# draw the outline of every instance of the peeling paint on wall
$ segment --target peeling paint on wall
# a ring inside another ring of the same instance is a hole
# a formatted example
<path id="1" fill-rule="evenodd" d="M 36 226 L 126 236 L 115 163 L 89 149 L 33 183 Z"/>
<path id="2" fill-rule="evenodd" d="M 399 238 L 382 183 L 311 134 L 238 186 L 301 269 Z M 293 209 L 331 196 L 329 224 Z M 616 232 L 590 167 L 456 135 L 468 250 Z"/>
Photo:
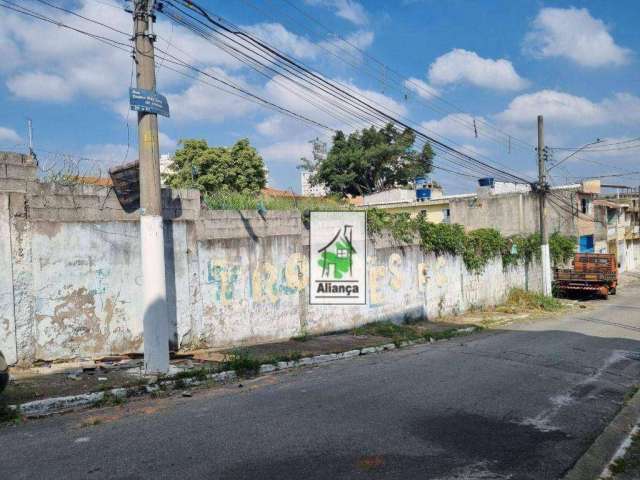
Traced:
<path id="1" fill-rule="evenodd" d="M 188 220 L 165 221 L 165 246 L 169 325 L 172 345 L 187 347 L 223 347 L 286 339 L 302 333 L 321 333 L 349 329 L 377 320 L 401 321 L 461 312 L 472 306 L 499 303 L 513 285 L 537 289 L 539 278 L 537 266 L 502 268 L 500 259 L 490 262 L 483 274 L 468 273 L 460 257 L 425 255 L 417 245 L 398 246 L 381 238 L 368 240 L 368 305 L 309 305 L 308 235 L 297 212 L 274 212 L 263 218 L 249 212 L 196 212 Z M 97 211 L 90 196 L 86 203 L 93 205 L 77 213 L 40 205 L 37 210 L 40 220 L 34 220 L 28 193 L 0 193 L 0 268 L 11 273 L 0 278 L 0 347 L 12 363 L 143 351 L 139 223 L 118 210 Z M 64 198 L 54 203 L 65 206 Z M 65 221 L 51 220 L 59 216 Z"/>

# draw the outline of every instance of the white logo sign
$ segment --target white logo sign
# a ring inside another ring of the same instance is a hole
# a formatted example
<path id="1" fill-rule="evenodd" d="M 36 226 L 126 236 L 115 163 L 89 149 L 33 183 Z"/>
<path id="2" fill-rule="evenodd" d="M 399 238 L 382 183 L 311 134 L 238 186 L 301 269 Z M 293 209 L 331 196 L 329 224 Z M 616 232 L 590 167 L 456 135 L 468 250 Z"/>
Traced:
<path id="1" fill-rule="evenodd" d="M 366 212 L 310 212 L 310 304 L 345 305 L 366 305 Z"/>

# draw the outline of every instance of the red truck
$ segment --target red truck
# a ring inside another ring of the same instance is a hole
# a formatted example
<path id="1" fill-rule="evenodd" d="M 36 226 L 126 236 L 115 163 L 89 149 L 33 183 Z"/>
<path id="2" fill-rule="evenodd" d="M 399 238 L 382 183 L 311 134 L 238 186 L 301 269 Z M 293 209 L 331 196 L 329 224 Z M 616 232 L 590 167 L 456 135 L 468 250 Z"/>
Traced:
<path id="1" fill-rule="evenodd" d="M 602 298 L 607 299 L 609 294 L 615 295 L 618 281 L 618 272 L 617 268 L 616 255 L 612 254 L 577 253 L 574 257 L 572 269 L 560 269 L 556 268 L 554 271 L 554 290 L 560 294 L 566 294 L 570 292 L 580 292 L 600 295 Z"/>

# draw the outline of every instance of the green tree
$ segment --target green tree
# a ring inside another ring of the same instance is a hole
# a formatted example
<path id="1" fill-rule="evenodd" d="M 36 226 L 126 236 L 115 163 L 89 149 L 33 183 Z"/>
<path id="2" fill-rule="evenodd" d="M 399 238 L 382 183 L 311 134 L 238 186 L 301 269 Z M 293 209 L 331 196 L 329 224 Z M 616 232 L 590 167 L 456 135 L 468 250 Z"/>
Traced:
<path id="1" fill-rule="evenodd" d="M 263 160 L 256 150 L 250 144 L 248 139 L 242 139 L 238 141 L 231 147 L 210 147 L 205 140 L 189 139 L 180 140 L 181 147 L 175 152 L 172 163 L 169 168 L 170 172 L 164 175 L 167 185 L 176 188 L 195 188 L 205 193 L 230 192 L 254 193 L 260 191 L 266 184 L 266 173 Z"/>
<path id="2" fill-rule="evenodd" d="M 314 166 L 315 172 L 311 179 L 312 184 L 325 184 L 331 192 L 343 195 L 363 195 L 387 188 L 406 185 L 416 177 L 432 172 L 434 154 L 430 144 L 426 143 L 420 152 L 414 149 L 415 133 L 410 128 L 400 132 L 392 123 L 378 129 L 374 126 L 346 135 L 342 131 L 338 131 L 333 138 L 333 144 L 326 158 Z"/>

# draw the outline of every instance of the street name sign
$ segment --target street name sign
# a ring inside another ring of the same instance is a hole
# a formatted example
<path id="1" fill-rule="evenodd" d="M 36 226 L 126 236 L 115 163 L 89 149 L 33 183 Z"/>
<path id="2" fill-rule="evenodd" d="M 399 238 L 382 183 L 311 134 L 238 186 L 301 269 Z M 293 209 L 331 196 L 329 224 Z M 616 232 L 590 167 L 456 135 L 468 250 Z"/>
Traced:
<path id="1" fill-rule="evenodd" d="M 166 97 L 154 91 L 135 88 L 130 88 L 130 109 L 135 111 L 153 113 L 167 117 L 169 117 L 169 106 Z"/>

